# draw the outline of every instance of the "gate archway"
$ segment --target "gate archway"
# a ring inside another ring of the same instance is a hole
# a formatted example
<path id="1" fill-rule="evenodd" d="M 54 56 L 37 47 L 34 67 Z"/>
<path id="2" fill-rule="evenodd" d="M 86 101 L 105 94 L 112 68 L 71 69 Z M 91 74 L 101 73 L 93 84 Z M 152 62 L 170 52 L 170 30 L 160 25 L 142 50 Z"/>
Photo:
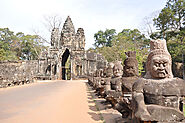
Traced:
<path id="1" fill-rule="evenodd" d="M 67 78 L 67 72 L 66 71 L 67 69 L 70 70 L 70 67 L 66 67 L 66 63 L 70 55 L 70 53 L 68 49 L 66 49 L 62 56 L 62 60 L 61 64 L 62 68 L 62 74 L 61 72 L 62 76 L 62 80 L 66 80 Z"/>

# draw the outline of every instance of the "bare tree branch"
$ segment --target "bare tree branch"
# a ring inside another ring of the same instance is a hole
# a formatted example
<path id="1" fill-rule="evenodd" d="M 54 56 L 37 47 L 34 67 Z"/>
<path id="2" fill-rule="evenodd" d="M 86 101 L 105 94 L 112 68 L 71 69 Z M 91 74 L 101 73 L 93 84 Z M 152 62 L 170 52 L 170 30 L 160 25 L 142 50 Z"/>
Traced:
<path id="1" fill-rule="evenodd" d="M 158 15 L 160 12 L 160 10 L 156 11 L 152 13 L 148 16 L 144 17 L 142 22 L 139 28 L 142 32 L 143 33 L 148 37 L 155 31 L 155 28 L 153 24 L 153 19 L 158 16 Z"/>
<path id="2" fill-rule="evenodd" d="M 44 20 L 45 20 L 43 23 L 48 30 L 50 32 L 51 32 L 53 28 L 57 28 L 61 29 L 62 20 L 61 16 L 54 14 L 56 15 L 44 16 Z"/>

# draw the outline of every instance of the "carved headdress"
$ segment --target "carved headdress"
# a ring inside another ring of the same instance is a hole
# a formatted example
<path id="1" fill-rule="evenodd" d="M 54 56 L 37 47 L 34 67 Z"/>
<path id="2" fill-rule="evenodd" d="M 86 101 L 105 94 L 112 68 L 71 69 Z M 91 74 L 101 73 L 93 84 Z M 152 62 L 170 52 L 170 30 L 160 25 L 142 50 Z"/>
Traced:
<path id="1" fill-rule="evenodd" d="M 125 53 L 127 57 L 124 62 L 124 65 L 129 64 L 136 64 L 136 62 L 138 66 L 138 64 L 136 58 L 136 51 L 127 51 L 129 52 L 125 52 Z"/>
<path id="2" fill-rule="evenodd" d="M 129 52 L 125 52 L 125 53 L 127 57 L 124 62 L 124 75 L 125 77 L 132 76 L 137 76 L 138 74 L 138 62 L 136 58 L 136 51 L 127 51 Z M 134 69 L 134 74 L 133 72 L 131 76 L 127 71 L 126 72 L 127 66 L 133 66 L 135 67 L 131 69 Z"/>
<path id="3" fill-rule="evenodd" d="M 116 68 L 121 68 L 119 69 L 123 70 L 123 65 L 122 67 L 121 61 L 115 61 L 113 69 Z"/>
<path id="4" fill-rule="evenodd" d="M 166 44 L 166 40 L 162 40 L 158 39 L 156 40 L 151 40 L 150 43 L 150 52 L 147 58 L 146 67 L 146 72 L 147 70 L 145 77 L 146 78 L 151 78 L 150 67 L 151 69 L 151 62 L 152 58 L 156 56 L 160 56 L 167 57 L 169 59 L 170 69 L 168 74 L 169 74 L 167 78 L 173 78 L 172 70 L 171 69 L 172 61 L 171 56 L 168 51 L 167 48 Z"/>

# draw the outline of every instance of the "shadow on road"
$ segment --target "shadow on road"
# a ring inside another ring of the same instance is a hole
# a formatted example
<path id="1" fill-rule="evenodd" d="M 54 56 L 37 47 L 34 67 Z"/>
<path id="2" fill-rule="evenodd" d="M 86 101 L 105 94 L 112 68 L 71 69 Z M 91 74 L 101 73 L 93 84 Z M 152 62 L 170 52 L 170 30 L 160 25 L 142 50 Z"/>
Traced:
<path id="1" fill-rule="evenodd" d="M 104 98 L 99 98 L 96 94 L 94 90 L 92 90 L 92 86 L 91 88 L 86 82 L 87 89 L 89 108 L 92 112 L 88 112 L 89 115 L 91 115 L 92 119 L 96 121 L 100 121 L 108 123 L 115 123 L 115 119 L 117 119 L 121 117 L 121 114 L 117 111 L 113 109 L 109 103 L 108 104 Z"/>

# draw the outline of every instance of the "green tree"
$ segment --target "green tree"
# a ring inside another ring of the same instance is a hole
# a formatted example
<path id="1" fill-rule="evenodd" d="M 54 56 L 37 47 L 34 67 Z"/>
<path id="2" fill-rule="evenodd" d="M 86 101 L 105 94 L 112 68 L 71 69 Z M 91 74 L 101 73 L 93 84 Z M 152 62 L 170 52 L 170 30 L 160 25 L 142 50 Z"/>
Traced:
<path id="1" fill-rule="evenodd" d="M 108 62 L 112 62 L 118 60 L 122 60 L 123 62 L 126 58 L 125 52 L 130 51 L 136 51 L 136 57 L 139 63 L 139 73 L 143 72 L 143 63 L 144 61 L 145 63 L 148 52 L 149 41 L 143 34 L 142 35 L 138 29 L 132 29 L 134 30 L 128 29 L 124 29 L 123 31 L 114 36 L 114 37 L 111 42 L 112 43 L 111 47 L 106 46 L 102 47 L 96 47 L 96 52 L 98 52 L 102 54 Z"/>
<path id="2" fill-rule="evenodd" d="M 21 58 L 24 59 L 30 60 L 37 59 L 39 55 L 39 52 L 40 54 L 42 48 L 44 48 L 44 46 L 42 46 L 39 42 L 40 40 L 38 36 L 36 35 L 23 35 L 25 36 L 21 37 Z"/>
<path id="3" fill-rule="evenodd" d="M 168 0 L 165 7 L 162 9 L 158 17 L 156 18 L 154 18 L 154 23 L 159 32 L 153 33 L 150 37 L 155 39 L 158 38 L 164 38 L 167 42 L 168 49 L 171 55 L 174 62 L 178 62 L 182 61 L 182 62 L 184 66 L 185 57 L 184 59 L 185 49 L 184 51 L 185 47 L 185 1 L 183 0 Z M 183 76 L 185 74 L 183 69 Z M 184 67 L 183 68 L 184 70 Z"/>
<path id="4" fill-rule="evenodd" d="M 24 33 L 20 32 L 19 32 L 14 35 L 14 32 L 9 30 L 8 28 L 0 28 L 0 60 L 30 60 L 37 59 L 41 51 L 41 49 L 45 48 L 41 41 L 42 41 L 38 35 L 24 35 Z"/>
<path id="5" fill-rule="evenodd" d="M 134 44 L 133 48 L 137 48 L 138 47 L 142 48 L 150 46 L 149 45 L 149 39 L 146 38 L 144 34 L 140 34 L 142 33 L 137 29 L 132 29 L 134 30 L 128 29 L 123 29 L 122 32 L 118 33 L 117 37 L 116 35 L 113 42 L 114 43 L 115 43 L 119 42 L 124 43 L 120 41 L 127 41 L 127 44 Z M 120 43 L 119 45 L 121 45 Z"/>
<path id="6" fill-rule="evenodd" d="M 101 30 L 94 34 L 95 41 L 94 46 L 97 47 L 110 46 L 108 47 L 112 46 L 112 41 L 116 33 L 116 30 L 114 29 L 106 29 L 104 33 L 102 30 Z"/>
<path id="7" fill-rule="evenodd" d="M 153 39 L 154 38 L 165 38 L 167 42 L 170 38 L 178 36 L 179 38 L 183 38 L 185 33 L 184 34 L 185 28 L 185 1 L 183 0 L 168 0 L 165 7 L 162 9 L 158 17 L 156 18 L 154 18 L 154 24 L 156 27 L 160 32 L 158 35 L 151 35 Z M 155 37 L 156 36 L 158 37 Z"/>
<path id="8" fill-rule="evenodd" d="M 13 39 L 14 41 L 16 37 L 14 36 L 14 32 L 9 30 L 8 28 L 0 28 L 0 52 L 1 50 L 0 56 L 0 60 L 15 60 L 13 59 L 17 60 L 16 53 L 12 51 L 11 50 L 11 45 L 13 41 Z"/>

